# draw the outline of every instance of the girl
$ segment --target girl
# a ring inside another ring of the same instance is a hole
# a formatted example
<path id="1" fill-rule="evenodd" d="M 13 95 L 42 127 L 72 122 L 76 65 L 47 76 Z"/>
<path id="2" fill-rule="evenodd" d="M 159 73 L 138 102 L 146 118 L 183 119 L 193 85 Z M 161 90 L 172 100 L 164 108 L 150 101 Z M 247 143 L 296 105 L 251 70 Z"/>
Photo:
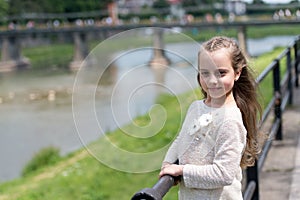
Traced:
<path id="1" fill-rule="evenodd" d="M 194 102 L 190 106 L 180 132 L 176 139 L 170 147 L 165 157 L 160 174 L 160 177 L 166 174 L 174 176 L 181 176 L 179 191 L 179 200 L 211 199 L 242 200 L 242 188 L 241 184 L 242 176 L 242 167 L 253 165 L 259 152 L 257 130 L 257 118 L 261 113 L 261 109 L 257 99 L 255 81 L 253 77 L 249 72 L 247 61 L 241 50 L 233 39 L 225 37 L 215 37 L 204 43 L 198 55 L 198 64 L 199 69 L 198 80 L 205 98 Z M 176 160 L 180 161 L 178 165 L 173 164 Z"/>

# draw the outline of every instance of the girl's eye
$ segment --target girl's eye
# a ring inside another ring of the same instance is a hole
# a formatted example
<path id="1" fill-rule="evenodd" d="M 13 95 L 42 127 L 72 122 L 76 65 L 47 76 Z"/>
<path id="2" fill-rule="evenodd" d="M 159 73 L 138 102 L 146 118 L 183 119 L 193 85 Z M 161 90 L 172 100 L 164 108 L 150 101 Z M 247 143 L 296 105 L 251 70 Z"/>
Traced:
<path id="1" fill-rule="evenodd" d="M 201 72 L 201 76 L 205 77 L 209 77 L 209 72 Z"/>
<path id="2" fill-rule="evenodd" d="M 221 77 L 226 75 L 226 71 L 222 70 L 221 69 L 218 73 L 218 77 L 219 75 Z"/>

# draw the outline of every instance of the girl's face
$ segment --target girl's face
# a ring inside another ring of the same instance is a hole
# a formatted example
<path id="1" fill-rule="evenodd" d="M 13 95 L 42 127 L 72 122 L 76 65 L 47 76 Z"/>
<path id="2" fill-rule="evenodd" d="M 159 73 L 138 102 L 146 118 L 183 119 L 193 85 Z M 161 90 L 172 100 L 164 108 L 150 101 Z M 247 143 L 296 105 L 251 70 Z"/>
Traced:
<path id="1" fill-rule="evenodd" d="M 204 51 L 200 53 L 199 58 L 199 64 L 200 84 L 202 88 L 207 94 L 207 99 L 218 99 L 225 98 L 225 101 L 228 96 L 232 94 L 232 89 L 234 85 L 235 80 L 239 79 L 240 72 L 236 73 L 234 72 L 228 50 L 224 48 L 211 52 Z"/>

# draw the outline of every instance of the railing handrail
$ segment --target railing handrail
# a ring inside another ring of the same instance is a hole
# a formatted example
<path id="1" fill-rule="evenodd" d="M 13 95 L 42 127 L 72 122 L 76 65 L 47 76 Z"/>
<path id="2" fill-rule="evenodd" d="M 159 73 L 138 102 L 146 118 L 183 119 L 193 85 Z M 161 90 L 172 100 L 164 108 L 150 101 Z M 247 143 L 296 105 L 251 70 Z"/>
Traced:
<path id="1" fill-rule="evenodd" d="M 276 59 L 274 60 L 260 73 L 256 79 L 257 84 L 261 83 L 266 77 L 274 68 L 276 64 Z"/>
<path id="2" fill-rule="evenodd" d="M 135 194 L 131 199 L 132 200 L 162 200 L 163 196 L 165 196 L 165 195 L 174 184 L 176 178 L 172 176 L 168 175 L 163 175 L 159 180 L 152 188 L 145 188 Z"/>
<path id="3" fill-rule="evenodd" d="M 274 97 L 270 100 L 268 104 L 264 110 L 262 118 L 262 124 L 265 122 L 273 107 L 275 107 L 275 119 L 271 127 L 269 137 L 272 138 L 274 137 L 280 140 L 282 139 L 281 126 L 282 120 L 281 118 L 282 110 L 283 112 L 288 101 L 282 102 L 282 97 L 281 93 L 283 85 L 291 85 L 291 83 L 298 87 L 298 77 L 299 73 L 298 66 L 300 62 L 300 55 L 299 51 L 300 35 L 299 35 L 292 44 L 285 49 L 282 53 L 273 60 L 257 78 L 256 81 L 259 85 L 272 71 L 273 73 Z M 272 140 L 270 139 L 265 142 L 262 151 L 258 160 L 254 166 L 247 169 L 247 184 L 246 188 L 244 192 L 244 200 L 259 200 L 259 173 L 264 163 L 268 153 L 271 147 Z M 167 175 L 161 178 L 152 188 L 146 188 L 137 193 L 133 196 L 131 200 L 161 200 L 164 196 L 174 184 L 175 178 L 171 176 Z M 280 77 L 280 61 L 287 56 L 289 57 L 287 60 L 287 73 L 288 78 L 284 78 L 282 83 Z M 294 75 L 294 78 L 290 77 L 294 73 L 291 73 L 292 67 L 291 57 L 290 54 L 292 49 L 294 49 L 294 63 L 293 63 L 295 72 Z M 292 91 L 288 91 L 286 95 L 289 100 L 292 96 Z M 293 87 L 288 87 L 288 90 L 293 90 Z M 288 82 L 287 84 L 283 82 Z"/>

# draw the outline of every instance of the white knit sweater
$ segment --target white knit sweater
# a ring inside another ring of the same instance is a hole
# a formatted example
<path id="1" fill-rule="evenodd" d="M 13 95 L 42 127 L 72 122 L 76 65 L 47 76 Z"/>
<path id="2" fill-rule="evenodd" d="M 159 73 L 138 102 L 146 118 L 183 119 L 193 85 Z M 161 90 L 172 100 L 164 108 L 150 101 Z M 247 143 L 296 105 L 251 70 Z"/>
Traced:
<path id="1" fill-rule="evenodd" d="M 231 200 L 242 200 L 241 184 L 242 176 L 242 171 L 240 167 L 240 162 L 246 143 L 246 130 L 243 124 L 241 113 L 238 107 L 234 106 L 218 108 L 212 108 L 205 105 L 203 100 L 193 102 L 190 106 L 180 132 L 170 147 L 165 157 L 164 162 L 172 163 L 179 158 L 179 164 L 184 165 L 182 179 L 179 187 L 179 200 L 210 200 L 214 199 Z"/>

